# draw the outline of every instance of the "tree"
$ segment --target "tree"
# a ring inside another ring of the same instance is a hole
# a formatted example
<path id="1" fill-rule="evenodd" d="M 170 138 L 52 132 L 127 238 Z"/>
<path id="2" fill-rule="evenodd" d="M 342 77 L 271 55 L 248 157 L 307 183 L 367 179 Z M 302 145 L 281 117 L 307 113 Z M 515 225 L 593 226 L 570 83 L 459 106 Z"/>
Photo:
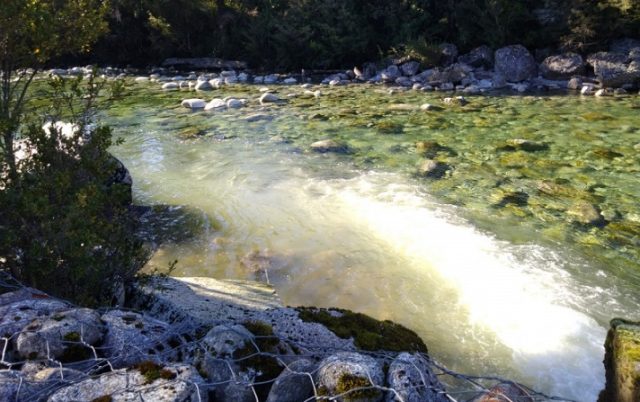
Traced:
<path id="1" fill-rule="evenodd" d="M 1 82 L 0 107 L 0 150 L 3 157 L 0 161 L 0 173 L 5 172 L 14 180 L 18 179 L 14 151 L 14 140 L 22 121 L 27 91 L 40 66 L 52 57 L 65 53 L 89 51 L 90 46 L 108 28 L 103 17 L 107 9 L 106 2 L 99 0 L 3 0 L 0 10 L 0 78 Z"/>

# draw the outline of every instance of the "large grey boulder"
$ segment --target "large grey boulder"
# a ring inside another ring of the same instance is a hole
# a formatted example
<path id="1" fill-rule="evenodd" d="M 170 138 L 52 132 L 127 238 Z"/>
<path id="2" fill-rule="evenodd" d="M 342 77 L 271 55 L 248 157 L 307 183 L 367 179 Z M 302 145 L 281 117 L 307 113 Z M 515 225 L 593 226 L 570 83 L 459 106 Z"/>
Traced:
<path id="1" fill-rule="evenodd" d="M 492 68 L 494 64 L 494 56 L 493 51 L 489 46 L 483 45 L 472 50 L 468 53 L 458 57 L 458 62 L 466 64 L 476 68 L 484 67 L 485 68 Z"/>
<path id="2" fill-rule="evenodd" d="M 196 369 L 187 365 L 175 365 L 167 366 L 148 366 L 127 370 L 123 369 L 103 374 L 99 376 L 58 390 L 49 397 L 48 402 L 92 401 L 102 397 L 110 397 L 110 402 L 126 402 L 143 401 L 166 402 L 208 402 L 208 394 L 202 379 L 197 373 Z"/>
<path id="3" fill-rule="evenodd" d="M 546 58 L 540 65 L 540 71 L 543 77 L 548 79 L 557 80 L 569 79 L 576 75 L 583 75 L 585 68 L 585 63 L 583 59 L 579 54 L 573 53 L 567 53 L 560 55 L 554 55 Z"/>
<path id="4" fill-rule="evenodd" d="M 495 72 L 504 76 L 507 82 L 520 82 L 534 77 L 537 73 L 537 66 L 534 58 L 528 50 L 523 45 L 511 45 L 496 50 L 494 57 L 495 63 L 494 68 Z"/>
<path id="5" fill-rule="evenodd" d="M 170 328 L 167 323 L 137 313 L 118 310 L 112 310 L 102 315 L 101 320 L 106 324 L 106 333 L 100 349 L 114 368 L 128 367 L 139 362 L 147 360 L 161 361 L 173 356 L 166 353 L 172 353 L 169 343 L 171 337 Z"/>
<path id="6" fill-rule="evenodd" d="M 384 374 L 378 362 L 371 357 L 353 352 L 342 352 L 328 357 L 321 361 L 316 376 L 316 382 L 319 392 L 331 396 L 342 395 L 335 400 L 354 402 L 374 402 L 382 400 L 384 394 L 375 386 L 384 386 Z"/>
<path id="7" fill-rule="evenodd" d="M 254 392 L 252 386 L 243 383 L 237 382 L 230 382 L 224 389 L 224 396 L 218 399 L 222 402 L 255 402 L 256 400 Z"/>
<path id="8" fill-rule="evenodd" d="M 58 312 L 50 316 L 38 318 L 29 324 L 18 336 L 15 341 L 15 347 L 18 353 L 24 358 L 44 358 L 51 357 L 74 361 L 82 359 L 82 354 L 80 350 L 84 349 L 83 344 L 95 345 L 102 339 L 105 329 L 100 320 L 100 316 L 96 311 L 85 308 L 77 308 Z"/>
<path id="9" fill-rule="evenodd" d="M 402 353 L 394 359 L 389 368 L 387 376 L 387 380 L 389 387 L 395 390 L 397 394 L 390 392 L 387 396 L 387 402 L 448 402 L 449 398 L 447 397 L 443 386 L 431 369 L 425 358 L 418 354 Z"/>
<path id="10" fill-rule="evenodd" d="M 401 74 L 400 69 L 395 65 L 391 65 L 381 72 L 381 79 L 385 82 L 395 82 L 395 81 Z"/>
<path id="11" fill-rule="evenodd" d="M 629 63 L 627 55 L 621 53 L 603 52 L 598 52 L 588 56 L 587 63 L 593 67 L 594 73 L 600 83 L 603 87 L 620 87 L 624 85 L 633 84 L 640 80 L 640 63 L 633 61 Z"/>
<path id="12" fill-rule="evenodd" d="M 313 396 L 313 380 L 312 375 L 317 365 L 308 359 L 301 359 L 295 361 L 288 365 L 286 369 L 279 375 L 273 384 L 268 396 L 267 402 L 297 402 L 306 400 Z"/>
<path id="13" fill-rule="evenodd" d="M 60 311 L 68 309 L 71 306 L 61 301 L 52 298 L 34 289 L 26 288 L 0 295 L 0 336 L 15 337 L 29 324 L 38 318 L 45 317 Z"/>
<path id="14" fill-rule="evenodd" d="M 415 75 L 418 71 L 420 66 L 420 63 L 416 61 L 408 61 L 400 66 L 401 71 L 404 76 L 411 76 Z"/>

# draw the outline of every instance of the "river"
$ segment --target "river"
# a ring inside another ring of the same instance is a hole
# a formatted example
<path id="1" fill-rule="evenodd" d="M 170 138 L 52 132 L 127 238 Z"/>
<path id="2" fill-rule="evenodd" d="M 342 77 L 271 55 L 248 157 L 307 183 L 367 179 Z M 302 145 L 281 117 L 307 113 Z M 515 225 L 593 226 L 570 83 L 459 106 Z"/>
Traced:
<path id="1" fill-rule="evenodd" d="M 349 308 L 382 319 L 391 319 L 413 329 L 425 340 L 431 355 L 451 369 L 470 374 L 505 376 L 540 391 L 580 401 L 595 401 L 604 384 L 603 345 L 609 319 L 619 315 L 636 320 L 639 303 L 640 167 L 640 101 L 637 97 L 598 99 L 562 95 L 469 97 L 470 105 L 445 107 L 444 111 L 420 111 L 421 103 L 442 104 L 443 93 L 390 92 L 382 87 L 321 88 L 321 98 L 290 97 L 288 104 L 259 106 L 257 86 L 235 86 L 202 94 L 204 98 L 234 96 L 250 99 L 246 108 L 213 112 L 192 112 L 180 107 L 180 100 L 194 95 L 186 92 L 161 92 L 153 85 L 133 85 L 131 96 L 107 112 L 106 120 L 125 141 L 112 150 L 132 172 L 135 203 L 175 206 L 174 211 L 192 218 L 169 223 L 188 233 L 163 244 L 148 265 L 162 269 L 177 258 L 177 275 L 269 280 L 286 304 Z M 419 177 L 414 172 L 424 158 L 434 158 L 451 168 L 441 179 Z M 578 222 L 571 211 L 576 203 L 593 205 L 602 214 L 604 224 L 591 225 Z M 312 152 L 311 142 L 331 138 L 348 145 L 348 154 Z M 277 87 L 280 97 L 304 92 L 299 87 Z M 266 273 L 252 271 L 252 255 L 265 262 Z M 528 141 L 540 147 L 521 150 L 514 139 Z M 419 141 L 438 142 L 432 151 L 414 145 Z M 246 116 L 257 113 L 265 114 L 261 120 L 248 122 Z M 512 194 L 527 194 L 523 201 L 510 198 Z"/>

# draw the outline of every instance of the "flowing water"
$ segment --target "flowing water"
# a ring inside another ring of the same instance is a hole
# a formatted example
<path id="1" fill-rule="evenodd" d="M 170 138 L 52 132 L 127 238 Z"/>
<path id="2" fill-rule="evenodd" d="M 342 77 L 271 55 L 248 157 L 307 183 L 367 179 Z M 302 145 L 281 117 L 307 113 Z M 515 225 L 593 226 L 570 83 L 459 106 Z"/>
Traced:
<path id="1" fill-rule="evenodd" d="M 395 92 L 376 86 L 324 88 L 321 98 L 290 97 L 288 104 L 259 106 L 257 86 L 232 86 L 203 96 L 234 96 L 249 98 L 249 106 L 236 110 L 193 113 L 179 106 L 180 100 L 194 95 L 184 92 L 161 93 L 154 85 L 136 85 L 128 98 L 109 111 L 106 119 L 126 141 L 112 150 L 132 171 L 136 203 L 172 206 L 161 223 L 170 234 L 148 265 L 161 269 L 177 258 L 177 274 L 267 280 L 276 288 L 285 304 L 347 308 L 403 324 L 421 334 L 433 356 L 451 369 L 471 374 L 506 376 L 541 391 L 581 401 L 595 401 L 604 383 L 603 346 L 608 320 L 616 316 L 638 319 L 640 275 L 640 99 L 636 97 L 597 99 L 563 95 L 471 97 L 468 105 L 427 112 L 417 109 L 424 102 L 441 105 L 442 94 Z M 427 156 L 452 167 L 441 179 L 419 177 L 414 173 Z M 325 139 L 340 141 L 351 151 L 345 154 L 311 152 L 310 143 Z M 575 206 L 595 206 L 604 218 L 594 224 L 580 223 Z M 303 94 L 299 87 L 278 87 L 279 95 Z M 269 117 L 249 122 L 245 117 L 259 112 Z"/>

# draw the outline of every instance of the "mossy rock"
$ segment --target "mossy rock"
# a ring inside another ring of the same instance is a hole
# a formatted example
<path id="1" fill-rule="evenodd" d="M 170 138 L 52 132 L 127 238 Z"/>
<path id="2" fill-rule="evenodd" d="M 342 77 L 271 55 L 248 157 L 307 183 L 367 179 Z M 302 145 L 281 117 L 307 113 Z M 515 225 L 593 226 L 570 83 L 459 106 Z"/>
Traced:
<path id="1" fill-rule="evenodd" d="M 606 371 L 606 386 L 600 395 L 599 402 L 615 401 L 620 402 L 636 402 L 640 400 L 640 323 L 617 318 L 611 321 L 611 326 L 605 342 L 605 358 L 604 362 Z"/>
<path id="2" fill-rule="evenodd" d="M 406 351 L 427 353 L 427 347 L 419 336 L 414 332 L 400 325 L 387 320 L 380 321 L 364 314 L 352 312 L 348 310 L 338 309 L 324 309 L 309 307 L 297 307 L 298 316 L 304 321 L 320 323 L 343 339 L 353 338 L 355 345 L 362 350 L 373 351 L 383 350 L 388 351 Z"/>
<path id="3" fill-rule="evenodd" d="M 345 394 L 342 398 L 343 402 L 366 400 L 378 400 L 381 396 L 381 391 L 373 386 L 368 378 L 345 373 L 339 378 L 336 385 L 336 394 Z"/>

